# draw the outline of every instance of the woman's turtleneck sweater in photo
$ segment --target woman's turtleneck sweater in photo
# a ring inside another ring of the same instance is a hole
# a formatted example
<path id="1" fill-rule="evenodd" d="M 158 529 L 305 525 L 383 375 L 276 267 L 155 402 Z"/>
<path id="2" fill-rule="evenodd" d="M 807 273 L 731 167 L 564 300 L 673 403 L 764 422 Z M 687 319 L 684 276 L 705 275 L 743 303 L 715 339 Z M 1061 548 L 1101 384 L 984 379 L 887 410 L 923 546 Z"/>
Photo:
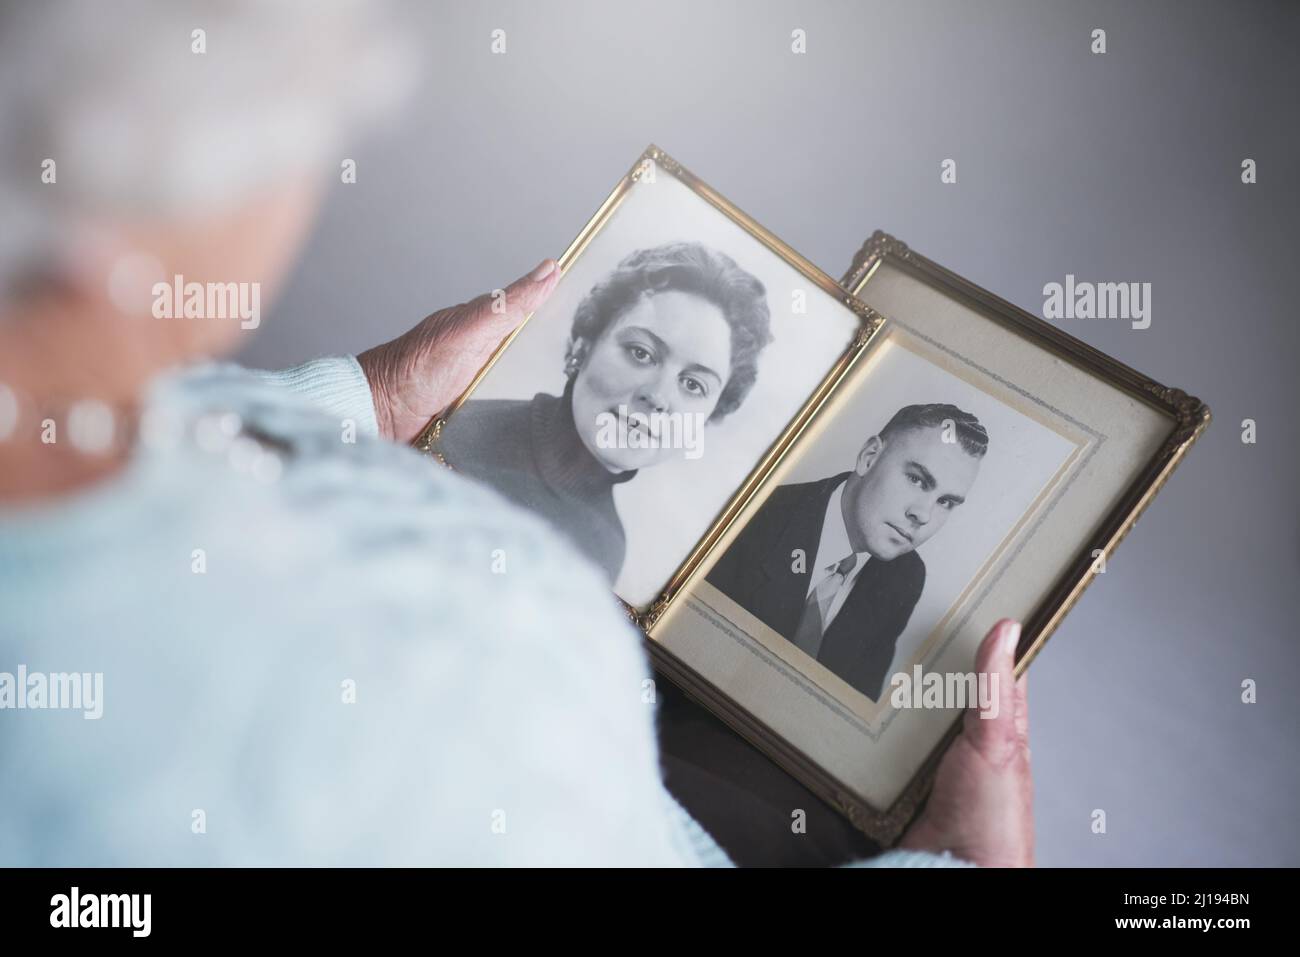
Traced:
<path id="1" fill-rule="evenodd" d="M 574 425 L 571 379 L 560 397 L 538 392 L 531 400 L 471 400 L 449 417 L 440 436 L 438 450 L 447 464 L 463 475 L 491 486 L 516 503 L 544 517 L 614 581 L 625 559 L 626 536 L 614 504 L 613 488 L 636 475 L 636 470 L 611 473 L 588 451 Z"/>

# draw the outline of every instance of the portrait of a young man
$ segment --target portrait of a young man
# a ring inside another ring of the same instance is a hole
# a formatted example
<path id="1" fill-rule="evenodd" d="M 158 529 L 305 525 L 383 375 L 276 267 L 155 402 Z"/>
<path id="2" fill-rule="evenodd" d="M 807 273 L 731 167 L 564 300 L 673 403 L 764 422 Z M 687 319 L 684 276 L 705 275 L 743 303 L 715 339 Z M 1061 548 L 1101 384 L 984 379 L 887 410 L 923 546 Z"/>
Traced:
<path id="1" fill-rule="evenodd" d="M 866 439 L 850 469 L 819 480 L 784 485 L 777 488 L 706 577 L 709 582 L 870 699 L 878 700 L 899 640 L 925 584 L 925 563 L 917 550 L 936 535 L 970 494 L 989 444 L 988 432 L 975 416 L 953 405 L 936 403 L 902 407 L 879 432 Z"/>

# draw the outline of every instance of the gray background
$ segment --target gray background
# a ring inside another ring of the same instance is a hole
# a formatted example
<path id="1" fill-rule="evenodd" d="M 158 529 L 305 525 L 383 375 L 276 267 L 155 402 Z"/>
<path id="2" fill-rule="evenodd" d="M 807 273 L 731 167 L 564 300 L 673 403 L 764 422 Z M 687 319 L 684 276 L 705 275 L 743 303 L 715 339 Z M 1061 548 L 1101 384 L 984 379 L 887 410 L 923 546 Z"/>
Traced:
<path id="1" fill-rule="evenodd" d="M 1061 328 L 1159 380 L 1202 396 L 1217 419 L 1033 666 L 1030 689 L 1039 858 L 1043 865 L 1235 865 L 1300 863 L 1297 793 L 1298 577 L 1295 285 L 1300 5 L 1259 3 L 915 3 L 533 2 L 438 4 L 419 16 L 428 75 L 402 120 L 353 147 L 359 183 L 331 187 L 322 222 L 284 296 L 241 358 L 255 365 L 281 366 L 323 353 L 359 350 L 398 333 L 431 310 L 503 285 L 547 255 L 558 255 L 649 141 L 660 145 L 836 278 L 870 231 L 883 227 L 940 263 L 1040 315 L 1046 281 L 1151 281 L 1154 322 L 1143 332 L 1119 321 L 1060 320 Z M 938 166 L 948 156 L 958 161 L 958 183 L 941 185 Z M 490 30 L 507 30 L 507 55 L 489 53 Z M 1242 158 L 1258 160 L 1258 184 L 1240 183 Z M 1108 53 L 1089 52 L 1092 28 L 1107 29 Z M 1258 681 L 1258 704 L 1240 702 L 1242 679 Z M 1258 444 L 1242 444 L 1240 422 L 1258 420 Z M 790 31 L 807 31 L 807 54 L 790 53 Z M 1094 808 L 1107 811 L 1107 834 L 1090 832 Z"/>

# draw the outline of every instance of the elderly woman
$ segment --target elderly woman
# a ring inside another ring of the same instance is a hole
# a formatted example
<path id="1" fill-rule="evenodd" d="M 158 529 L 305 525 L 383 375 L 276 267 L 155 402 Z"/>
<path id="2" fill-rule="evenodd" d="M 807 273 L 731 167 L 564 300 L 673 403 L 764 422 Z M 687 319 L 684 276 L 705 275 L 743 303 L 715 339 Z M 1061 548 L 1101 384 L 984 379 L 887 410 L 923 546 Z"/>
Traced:
<path id="1" fill-rule="evenodd" d="M 647 661 L 599 572 L 537 519 L 463 477 L 437 468 L 403 444 L 459 393 L 506 333 L 545 298 L 556 280 L 551 260 L 507 288 L 508 312 L 497 315 L 486 297 L 434 313 L 407 334 L 357 357 L 326 358 L 274 375 L 198 361 L 230 350 L 258 323 L 206 305 L 246 282 L 260 291 L 226 303 L 268 301 L 308 229 L 320 168 L 334 168 L 340 122 L 391 88 L 392 38 L 364 4 L 212 4 L 198 25 L 178 4 L 45 2 L 0 9 L 0 216 L 5 244 L 0 255 L 0 650 L 0 865 L 375 864 L 700 864 L 727 859 L 667 794 L 659 776 L 652 711 L 640 701 Z M 977 721 L 905 851 L 883 860 L 935 863 L 944 849 L 973 862 L 1028 859 L 1027 764 L 1008 698 L 1004 721 Z M 988 644 L 983 665 L 1006 671 L 1012 646 Z M 491 573 L 493 550 L 511 554 L 509 575 Z"/>
<path id="2" fill-rule="evenodd" d="M 471 400 L 447 420 L 438 450 L 453 467 L 500 490 L 513 501 L 543 516 L 614 581 L 623 565 L 627 540 L 613 499 L 614 486 L 630 480 L 642 469 L 682 454 L 659 430 L 690 415 L 702 423 L 719 421 L 740 406 L 756 380 L 758 354 L 772 340 L 764 285 L 725 255 L 698 243 L 678 242 L 631 253 L 576 308 L 565 358 L 566 385 L 560 398 L 539 392 L 531 401 Z M 609 422 L 623 423 L 642 434 L 609 436 Z"/>

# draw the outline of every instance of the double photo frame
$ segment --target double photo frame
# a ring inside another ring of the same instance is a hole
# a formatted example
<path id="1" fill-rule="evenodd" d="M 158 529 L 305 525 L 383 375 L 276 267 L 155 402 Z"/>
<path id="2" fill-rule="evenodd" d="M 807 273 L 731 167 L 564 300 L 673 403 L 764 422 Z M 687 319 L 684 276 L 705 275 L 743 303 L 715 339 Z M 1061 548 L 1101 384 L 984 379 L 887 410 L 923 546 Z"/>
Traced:
<path id="1" fill-rule="evenodd" d="M 971 674 L 978 639 L 1001 616 L 1023 621 L 1016 674 L 1026 668 L 1210 421 L 1208 407 L 1180 390 L 1167 388 L 927 259 L 883 232 L 870 235 L 837 283 L 657 147 L 645 151 L 558 260 L 564 274 L 549 300 L 507 339 L 461 397 L 417 437 L 415 445 L 545 519 L 609 577 L 611 589 L 645 636 L 654 667 L 880 844 L 894 843 L 923 800 L 940 757 L 961 728 L 962 709 L 904 701 L 897 691 L 912 678 Z"/>

